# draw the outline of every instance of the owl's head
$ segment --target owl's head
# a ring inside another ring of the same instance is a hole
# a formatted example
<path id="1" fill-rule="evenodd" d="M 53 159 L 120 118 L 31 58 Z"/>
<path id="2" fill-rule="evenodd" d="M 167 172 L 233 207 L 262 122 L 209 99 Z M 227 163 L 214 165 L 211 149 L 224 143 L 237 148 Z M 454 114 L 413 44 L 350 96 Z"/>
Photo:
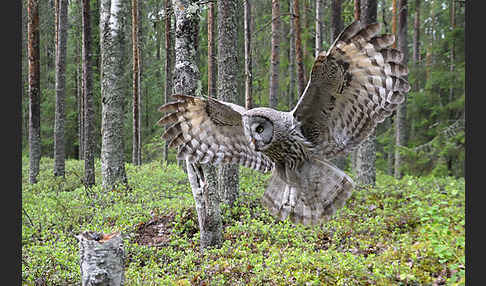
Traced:
<path id="1" fill-rule="evenodd" d="M 256 151 L 264 151 L 271 145 L 274 134 L 274 122 L 268 115 L 268 108 L 256 108 L 246 112 L 243 116 L 243 122 L 245 135 L 252 145 Z"/>

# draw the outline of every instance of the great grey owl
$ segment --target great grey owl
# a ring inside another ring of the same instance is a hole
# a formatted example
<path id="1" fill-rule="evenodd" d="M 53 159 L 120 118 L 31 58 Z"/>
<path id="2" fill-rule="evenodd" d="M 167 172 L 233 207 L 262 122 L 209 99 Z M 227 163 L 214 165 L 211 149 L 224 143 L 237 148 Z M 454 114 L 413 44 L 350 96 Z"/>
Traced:
<path id="1" fill-rule="evenodd" d="M 263 203 L 272 215 L 282 220 L 288 218 L 294 223 L 317 224 L 330 218 L 350 196 L 354 187 L 353 179 L 327 161 L 335 156 L 349 152 L 367 137 L 375 127 L 394 111 L 411 87 L 405 78 L 409 70 L 400 63 L 404 55 L 398 50 L 390 47 L 395 41 L 394 35 L 377 35 L 380 30 L 378 22 L 368 25 L 356 21 L 344 29 L 327 52 L 321 52 L 315 60 L 308 83 L 296 106 L 289 113 L 262 107 L 249 110 L 237 105 L 209 98 L 175 95 L 176 101 L 163 105 L 158 111 L 170 112 L 159 121 L 160 125 L 172 124 L 164 133 L 163 138 L 170 141 L 169 147 L 178 148 L 178 158 L 187 158 L 189 162 L 204 164 L 237 163 L 262 172 L 273 171 L 263 197 Z"/>

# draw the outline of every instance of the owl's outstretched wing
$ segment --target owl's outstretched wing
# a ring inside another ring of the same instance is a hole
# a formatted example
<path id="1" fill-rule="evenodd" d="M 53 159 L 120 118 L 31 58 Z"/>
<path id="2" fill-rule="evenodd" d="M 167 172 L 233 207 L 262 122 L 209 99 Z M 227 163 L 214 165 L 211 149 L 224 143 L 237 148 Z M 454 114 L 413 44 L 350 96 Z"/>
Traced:
<path id="1" fill-rule="evenodd" d="M 296 106 L 292 111 L 297 124 L 301 126 L 302 133 L 315 147 L 315 155 L 330 157 L 346 153 L 365 139 L 374 129 L 377 123 L 381 122 L 395 110 L 399 104 L 404 101 L 404 94 L 410 90 L 410 85 L 404 78 L 408 73 L 407 67 L 401 64 L 403 54 L 398 50 L 390 47 L 395 40 L 394 34 L 377 36 L 381 26 L 377 23 L 366 25 L 356 21 L 344 29 L 328 51 L 319 54 L 313 66 L 308 84 Z"/>
<path id="2" fill-rule="evenodd" d="M 245 136 L 242 121 L 242 114 L 245 110 L 243 107 L 209 98 L 207 99 L 181 95 L 173 95 L 178 100 L 159 107 L 159 112 L 171 112 L 159 120 L 158 125 L 173 124 L 165 130 L 162 139 L 169 141 L 169 148 L 178 148 L 178 159 L 188 158 L 191 163 L 207 164 L 232 163 L 239 164 L 263 172 L 270 171 L 273 167 L 273 162 L 264 154 L 254 150 Z"/>

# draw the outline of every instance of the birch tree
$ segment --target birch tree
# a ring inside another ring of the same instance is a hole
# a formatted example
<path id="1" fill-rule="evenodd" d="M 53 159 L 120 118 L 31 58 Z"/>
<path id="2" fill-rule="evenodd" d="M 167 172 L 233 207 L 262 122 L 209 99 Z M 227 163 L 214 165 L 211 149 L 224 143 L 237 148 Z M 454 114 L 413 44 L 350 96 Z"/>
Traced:
<path id="1" fill-rule="evenodd" d="M 237 79 L 238 69 L 237 58 L 234 51 L 237 51 L 236 42 L 237 31 L 236 26 L 236 18 L 237 0 L 229 0 L 227 1 L 217 1 L 218 13 L 217 21 L 218 23 L 218 58 L 217 62 L 218 76 L 217 82 L 218 94 L 218 99 L 228 102 L 235 102 L 238 97 Z M 222 201 L 232 206 L 238 195 L 239 185 L 239 168 L 238 164 L 226 164 L 219 167 L 219 178 L 220 194 Z"/>
<path id="2" fill-rule="evenodd" d="M 172 5 L 175 17 L 175 61 L 173 89 L 174 94 L 182 94 L 190 96 L 196 96 L 196 91 L 200 77 L 200 73 L 196 63 L 195 52 L 195 36 L 197 25 L 199 18 L 200 8 L 196 0 L 173 0 Z M 192 164 L 186 161 L 188 178 L 189 178 L 198 216 L 198 220 L 200 232 L 200 245 L 202 249 L 212 246 L 217 246 L 221 244 L 222 236 L 222 223 L 220 214 L 218 193 L 216 188 L 208 188 L 207 180 L 204 172 L 200 164 Z"/>
<path id="3" fill-rule="evenodd" d="M 122 23 L 121 8 L 122 4 L 120 0 L 102 0 L 100 10 L 100 39 L 101 65 L 102 129 L 101 169 L 102 179 L 102 184 L 104 189 L 111 189 L 120 184 L 127 184 L 127 179 L 125 165 L 123 142 L 123 123 L 124 119 L 123 104 L 124 104 L 123 79 L 124 68 L 123 63 L 123 43 L 125 39 Z"/>

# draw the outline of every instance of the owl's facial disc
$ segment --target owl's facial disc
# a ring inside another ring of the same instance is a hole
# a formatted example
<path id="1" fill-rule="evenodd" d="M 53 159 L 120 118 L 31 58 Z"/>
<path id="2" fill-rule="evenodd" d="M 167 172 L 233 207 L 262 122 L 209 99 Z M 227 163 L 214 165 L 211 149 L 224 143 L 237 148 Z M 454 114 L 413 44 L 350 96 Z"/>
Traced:
<path id="1" fill-rule="evenodd" d="M 250 139 L 254 144 L 256 151 L 262 151 L 266 149 L 271 142 L 273 137 L 273 123 L 268 119 L 264 117 L 258 116 L 254 116 L 249 120 L 250 134 Z"/>

